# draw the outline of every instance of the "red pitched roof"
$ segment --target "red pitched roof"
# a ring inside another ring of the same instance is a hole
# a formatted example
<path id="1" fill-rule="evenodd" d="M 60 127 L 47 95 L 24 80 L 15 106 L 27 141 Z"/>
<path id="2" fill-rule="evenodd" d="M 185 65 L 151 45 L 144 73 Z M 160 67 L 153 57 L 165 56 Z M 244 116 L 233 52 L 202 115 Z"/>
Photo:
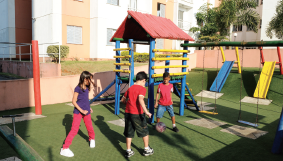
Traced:
<path id="1" fill-rule="evenodd" d="M 113 42 L 113 38 L 134 39 L 134 40 L 143 41 L 149 41 L 150 37 L 155 38 L 170 39 L 181 40 L 194 41 L 194 39 L 192 38 L 186 33 L 177 26 L 169 19 L 161 17 L 159 17 L 149 14 L 145 14 L 138 12 L 132 11 L 128 11 L 128 15 L 110 40 L 111 41 Z M 131 18 L 127 18 L 130 17 L 131 15 Z"/>

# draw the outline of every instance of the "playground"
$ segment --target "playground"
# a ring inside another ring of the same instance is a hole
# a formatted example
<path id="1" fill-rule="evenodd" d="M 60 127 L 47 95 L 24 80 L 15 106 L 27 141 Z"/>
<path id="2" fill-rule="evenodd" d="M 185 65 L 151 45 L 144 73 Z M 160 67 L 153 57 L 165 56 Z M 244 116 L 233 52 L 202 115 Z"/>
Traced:
<path id="1" fill-rule="evenodd" d="M 282 155 L 278 155 L 282 150 L 282 139 L 280 135 L 282 128 L 283 118 L 280 114 L 282 110 L 282 102 L 283 88 L 282 83 L 283 75 L 280 48 L 283 44 L 283 41 L 271 42 L 230 42 L 188 43 L 194 40 L 175 25 L 170 20 L 138 12 L 128 11 L 129 15 L 124 20 L 110 41 L 115 42 L 114 57 L 116 61 L 113 65 L 114 80 L 94 95 L 89 101 L 93 110 L 92 121 L 96 135 L 96 146 L 94 150 L 89 148 L 86 128 L 82 125 L 70 148 L 75 154 L 75 158 L 66 158 L 59 155 L 59 151 L 66 136 L 71 129 L 73 116 L 73 105 L 69 102 L 41 106 L 40 97 L 40 81 L 38 69 L 34 68 L 34 87 L 35 107 L 1 111 L 1 116 L 6 115 L 25 114 L 29 120 L 16 122 L 16 132 L 15 125 L 8 122 L 7 126 L 0 126 L 1 141 L 0 152 L 0 160 L 13 156 L 21 158 L 41 160 L 127 160 L 124 156 L 125 147 L 124 126 L 125 105 L 121 104 L 120 100 L 125 88 L 133 85 L 135 81 L 133 54 L 133 44 L 149 44 L 148 80 L 146 84 L 147 92 L 145 101 L 152 117 L 147 120 L 149 128 L 149 144 L 154 150 L 154 155 L 147 157 L 142 156 L 143 144 L 136 136 L 132 143 L 132 147 L 136 155 L 128 160 L 219 160 L 282 160 Z M 160 133 L 155 130 L 155 114 L 154 101 L 158 84 L 163 82 L 162 71 L 169 71 L 171 78 L 170 83 L 174 85 L 173 105 L 176 116 L 176 123 L 180 131 L 177 133 L 172 130 L 170 117 L 166 113 L 162 121 L 168 126 L 164 133 Z M 188 47 L 209 47 L 211 46 L 218 47 L 215 61 L 206 58 L 205 51 L 197 56 L 202 57 L 202 68 L 195 68 L 190 71 L 187 70 L 189 64 Z M 237 47 L 258 46 L 258 52 L 259 64 L 258 68 L 244 67 L 244 52 Z M 162 49 L 155 49 L 155 38 L 163 38 L 184 41 L 182 50 Z M 265 61 L 262 47 L 277 47 L 278 59 Z M 235 46 L 234 60 L 228 60 L 221 46 Z M 158 58 L 154 56 L 159 52 L 181 53 L 182 57 L 170 57 Z M 37 42 L 33 40 L 33 67 L 38 67 L 38 56 L 36 58 Z M 206 68 L 206 61 L 217 63 L 216 68 Z M 31 119 L 27 116 L 31 112 L 42 118 Z M 160 25 L 150 26 L 150 21 L 156 21 Z M 121 56 L 121 51 L 129 51 L 129 55 Z M 121 58 L 129 58 L 129 63 L 121 62 Z M 121 43 L 127 44 L 128 48 L 120 48 Z M 180 64 L 172 64 L 173 60 L 180 60 Z M 155 61 L 163 61 L 162 65 Z"/>
<path id="2" fill-rule="evenodd" d="M 217 109 L 218 115 L 212 115 L 200 113 L 194 110 L 184 109 L 184 116 L 179 116 L 179 109 L 178 107 L 180 99 L 176 96 L 173 97 L 177 125 L 181 132 L 176 133 L 171 130 L 171 119 L 166 112 L 162 120 L 168 127 L 164 133 L 158 133 L 154 127 L 155 124 L 149 125 L 150 144 L 155 150 L 155 154 L 147 158 L 141 155 L 143 148 L 143 144 L 136 136 L 133 140 L 133 149 L 136 153 L 130 160 L 203 160 L 282 160 L 282 156 L 272 154 L 271 149 L 276 131 L 281 110 L 281 100 L 283 87 L 279 85 L 283 77 L 277 74 L 280 70 L 275 70 L 275 74 L 271 83 L 269 92 L 267 97 L 273 100 L 270 105 L 259 105 L 259 126 L 257 130 L 268 131 L 268 133 L 256 139 L 252 139 L 223 132 L 221 130 L 234 125 L 250 128 L 250 126 L 237 123 L 239 111 L 239 92 L 240 76 L 237 72 L 237 68 L 232 70 L 222 90 L 224 95 L 217 99 Z M 65 138 L 71 127 L 73 107 L 63 103 L 62 104 L 46 105 L 42 106 L 43 115 L 48 117 L 28 121 L 18 122 L 16 124 L 17 133 L 45 160 L 76 160 L 79 158 L 85 160 L 124 160 L 125 139 L 123 135 L 124 128 L 108 122 L 109 121 L 118 120 L 124 117 L 124 110 L 125 106 L 121 104 L 121 108 L 120 115 L 114 115 L 114 103 L 110 103 L 101 105 L 91 106 L 94 111 L 92 117 L 97 145 L 94 150 L 89 148 L 87 140 L 87 129 L 82 125 L 78 134 L 75 138 L 71 147 L 75 154 L 75 158 L 66 158 L 59 155 L 59 151 Z M 202 89 L 202 69 L 195 69 L 187 76 L 187 80 L 193 88 L 192 94 L 198 94 Z M 212 129 L 184 123 L 193 119 L 204 118 L 227 123 L 226 124 Z M 242 108 L 242 118 L 247 121 L 254 122 L 256 118 L 256 104 L 251 104 L 243 103 Z M 13 149 L 1 138 L 0 160 L 12 156 L 17 156 Z M 205 69 L 204 82 L 204 88 L 208 90 L 213 82 L 217 72 L 217 69 Z M 257 81 L 250 81 L 247 78 L 244 83 L 242 97 L 247 96 L 252 96 Z M 31 112 L 34 112 L 35 108 L 25 108 L 21 109 L 1 112 L 1 115 L 15 114 Z M 243 77 L 249 78 L 254 74 L 258 74 L 257 69 L 243 68 Z M 203 98 L 203 101 L 210 103 L 209 107 L 214 107 L 215 99 Z M 12 129 L 12 124 L 7 125 Z M 200 97 L 195 96 L 198 101 Z"/>

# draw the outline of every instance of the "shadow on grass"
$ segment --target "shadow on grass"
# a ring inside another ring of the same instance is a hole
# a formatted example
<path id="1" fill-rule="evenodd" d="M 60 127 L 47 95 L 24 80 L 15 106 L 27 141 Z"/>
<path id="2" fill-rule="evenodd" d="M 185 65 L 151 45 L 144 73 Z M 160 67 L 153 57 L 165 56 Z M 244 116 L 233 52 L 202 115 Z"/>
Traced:
<path id="1" fill-rule="evenodd" d="M 126 148 L 126 140 L 125 136 L 124 136 L 117 132 L 113 130 L 111 130 L 107 123 L 104 121 L 104 117 L 99 115 L 98 114 L 97 119 L 95 122 L 92 118 L 92 120 L 96 126 L 100 129 L 101 133 L 107 138 L 120 153 L 124 158 L 125 149 L 127 148 L 123 149 L 120 145 L 120 142 L 124 143 Z M 138 150 L 141 155 L 143 153 L 143 149 L 139 149 L 136 145 L 132 143 L 131 146 Z"/>
<path id="2" fill-rule="evenodd" d="M 243 69 L 242 74 L 242 80 L 243 84 L 242 84 L 246 92 L 249 97 L 253 97 L 253 95 L 257 85 L 257 82 L 255 76 L 254 77 L 255 72 L 251 71 L 244 71 Z"/>

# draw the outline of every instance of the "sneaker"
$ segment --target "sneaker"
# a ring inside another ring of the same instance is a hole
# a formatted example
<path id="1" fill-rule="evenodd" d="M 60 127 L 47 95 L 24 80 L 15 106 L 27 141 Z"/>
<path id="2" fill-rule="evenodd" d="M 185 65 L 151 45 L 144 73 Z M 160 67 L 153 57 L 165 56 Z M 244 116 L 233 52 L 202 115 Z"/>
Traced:
<path id="1" fill-rule="evenodd" d="M 173 131 L 175 132 L 179 132 L 179 129 L 175 126 L 174 128 L 173 126 Z"/>
<path id="2" fill-rule="evenodd" d="M 74 155 L 74 153 L 68 148 L 69 149 L 65 149 L 61 148 L 60 155 L 67 157 L 73 157 Z"/>
<path id="3" fill-rule="evenodd" d="M 154 152 L 154 151 L 149 145 L 149 149 L 144 149 L 143 155 L 146 156 L 152 155 Z"/>
<path id="4" fill-rule="evenodd" d="M 127 151 L 126 149 L 125 157 L 129 158 L 130 157 L 134 155 L 135 154 L 134 151 L 130 150 L 132 151 Z"/>
<path id="5" fill-rule="evenodd" d="M 90 141 L 90 148 L 94 148 L 95 146 L 95 140 L 93 139 L 91 140 Z"/>

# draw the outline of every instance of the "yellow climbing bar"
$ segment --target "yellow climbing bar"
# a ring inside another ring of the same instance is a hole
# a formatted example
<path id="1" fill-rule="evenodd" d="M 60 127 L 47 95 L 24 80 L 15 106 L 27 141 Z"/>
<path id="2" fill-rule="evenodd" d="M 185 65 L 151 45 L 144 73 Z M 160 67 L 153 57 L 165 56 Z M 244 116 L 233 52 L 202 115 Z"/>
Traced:
<path id="1" fill-rule="evenodd" d="M 173 60 L 189 60 L 189 58 L 179 57 L 172 57 L 168 58 L 152 58 L 153 61 L 160 61 Z"/>
<path id="2" fill-rule="evenodd" d="M 241 68 L 239 56 L 238 49 L 238 47 L 235 47 L 235 52 L 237 60 L 237 61 L 234 62 L 237 63 L 238 69 L 238 73 L 241 73 Z"/>
<path id="3" fill-rule="evenodd" d="M 129 55 L 125 56 L 114 56 L 114 58 L 130 58 L 131 56 L 132 55 Z"/>
<path id="4" fill-rule="evenodd" d="M 170 73 L 170 76 L 175 76 L 182 75 L 186 75 L 190 73 L 188 72 L 183 72 L 179 73 Z M 153 74 L 152 76 L 153 78 L 158 77 L 163 77 L 163 74 Z"/>
<path id="5" fill-rule="evenodd" d="M 127 50 L 131 50 L 131 48 L 115 48 L 117 49 L 113 49 L 113 51 L 120 51 Z"/>
<path id="6" fill-rule="evenodd" d="M 130 73 L 130 70 L 112 70 L 115 72 L 128 73 Z"/>
<path id="7" fill-rule="evenodd" d="M 186 68 L 190 66 L 188 65 L 171 65 L 167 66 L 153 66 L 152 69 L 156 69 L 169 68 Z"/>
<path id="8" fill-rule="evenodd" d="M 190 94 L 185 94 L 185 96 L 190 96 Z M 194 96 L 194 94 L 191 95 Z"/>
<path id="9" fill-rule="evenodd" d="M 181 88 L 178 88 L 179 91 L 181 91 Z M 185 88 L 185 91 L 187 91 L 187 88 Z M 191 87 L 189 90 L 192 91 Z"/>
<path id="10" fill-rule="evenodd" d="M 165 49 L 154 49 L 151 51 L 156 52 L 170 52 L 183 53 L 190 53 L 190 50 L 179 50 Z"/>
<path id="11" fill-rule="evenodd" d="M 207 111 L 200 111 L 198 112 L 208 114 L 217 115 L 219 113 Z"/>
<path id="12" fill-rule="evenodd" d="M 222 56 L 223 64 L 225 61 L 225 57 L 224 52 L 222 47 L 220 47 Z"/>
<path id="13" fill-rule="evenodd" d="M 181 85 L 183 83 L 177 83 L 175 84 Z M 187 83 L 185 84 L 189 85 L 189 83 Z"/>
<path id="14" fill-rule="evenodd" d="M 130 66 L 132 64 L 130 63 L 114 63 L 114 65 L 125 66 Z"/>

